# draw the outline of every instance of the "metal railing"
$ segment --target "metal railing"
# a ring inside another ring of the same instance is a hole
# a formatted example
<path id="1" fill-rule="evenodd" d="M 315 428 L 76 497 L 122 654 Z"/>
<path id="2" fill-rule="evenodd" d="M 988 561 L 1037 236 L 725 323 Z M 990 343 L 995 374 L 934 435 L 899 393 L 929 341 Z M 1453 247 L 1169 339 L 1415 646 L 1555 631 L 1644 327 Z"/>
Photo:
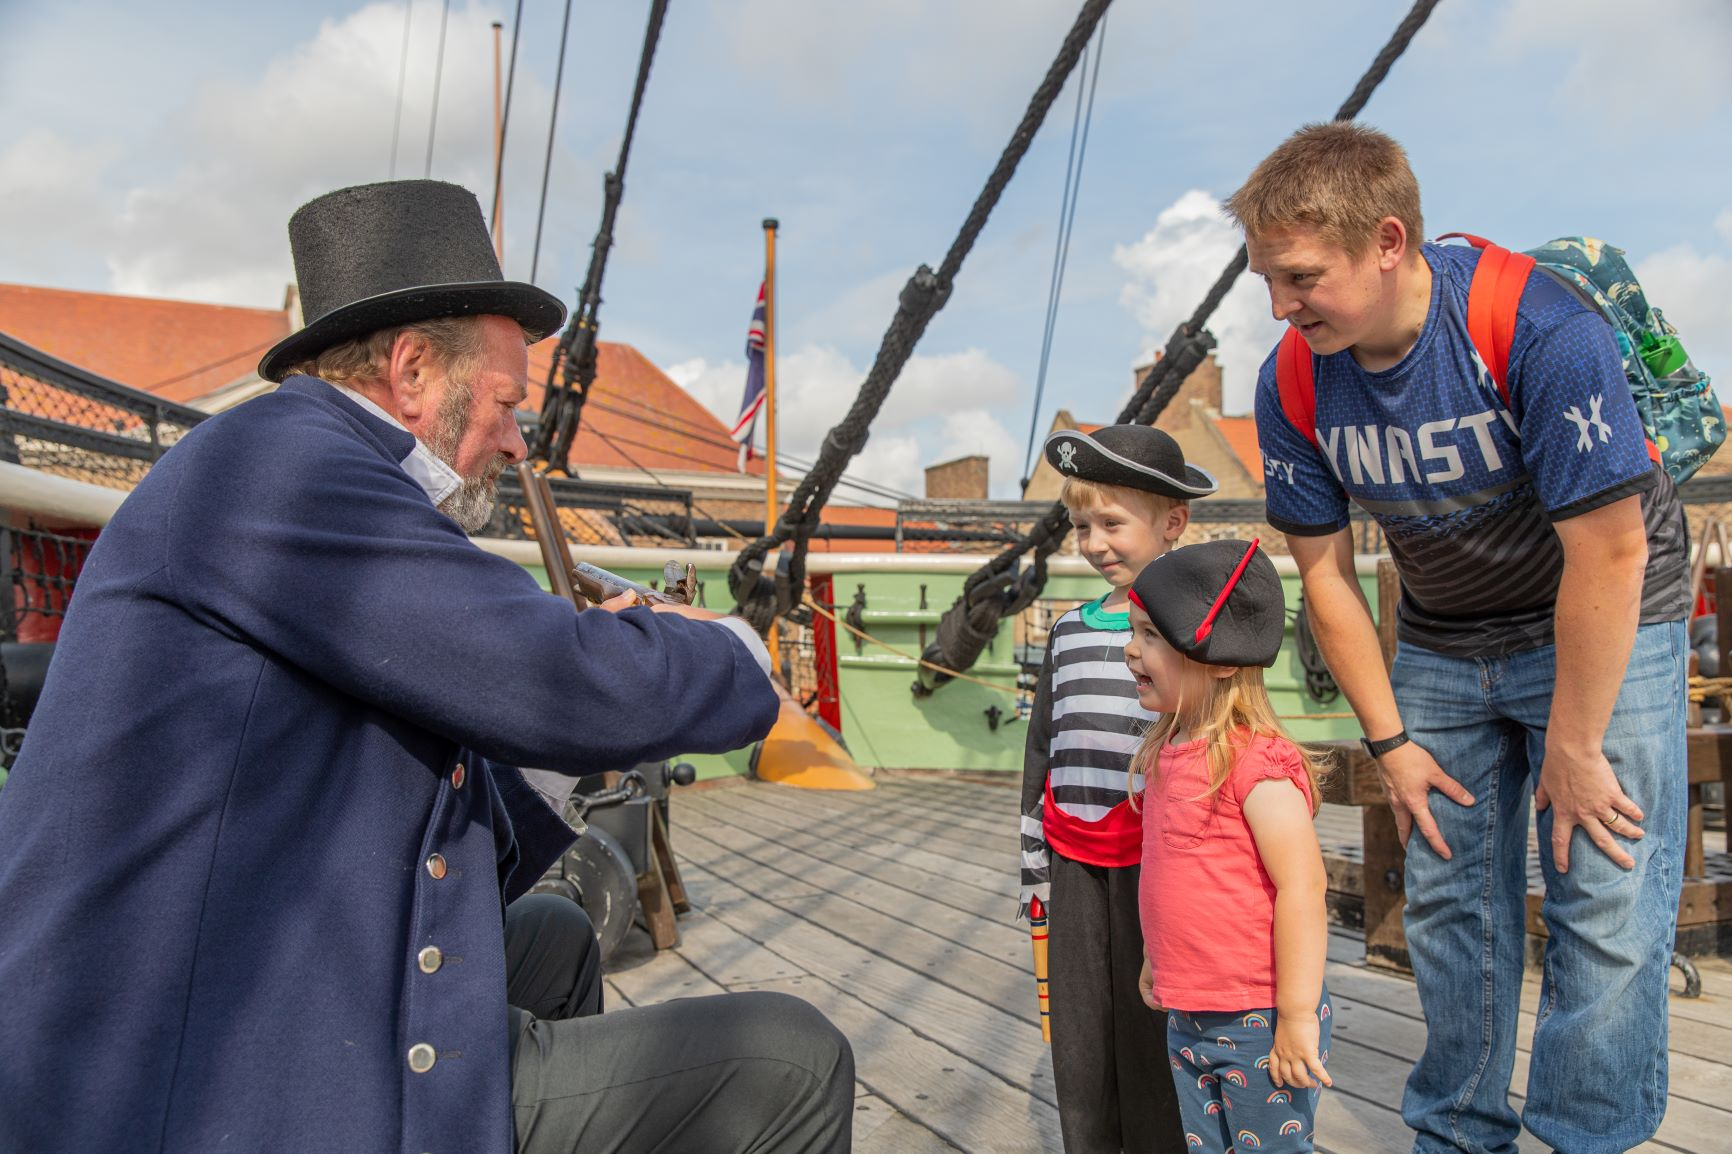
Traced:
<path id="1" fill-rule="evenodd" d="M 193 427 L 212 415 L 115 382 L 0 333 L 0 460 L 123 491 L 135 487 L 159 458 Z M 593 544 L 694 544 L 691 492 L 661 487 L 601 484 L 560 478 L 552 482 L 555 501 L 571 539 Z M 528 518 L 515 477 L 508 473 L 500 477 L 499 504 L 488 535 L 526 538 Z"/>
<path id="2" fill-rule="evenodd" d="M 208 414 L 108 380 L 0 333 L 0 460 L 112 488 L 129 489 L 137 484 L 157 459 Z"/>

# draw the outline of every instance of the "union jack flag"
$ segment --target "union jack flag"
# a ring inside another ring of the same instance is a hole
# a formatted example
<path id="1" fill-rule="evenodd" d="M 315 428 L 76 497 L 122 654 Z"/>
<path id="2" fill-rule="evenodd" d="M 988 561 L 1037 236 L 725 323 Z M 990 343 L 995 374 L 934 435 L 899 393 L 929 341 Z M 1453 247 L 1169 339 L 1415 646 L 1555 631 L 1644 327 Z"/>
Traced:
<path id="1" fill-rule="evenodd" d="M 748 373 L 739 416 L 731 432 L 731 438 L 740 444 L 737 467 L 740 472 L 746 472 L 746 463 L 755 456 L 752 444 L 757 418 L 764 402 L 766 392 L 765 361 L 766 339 L 766 309 L 765 286 L 761 283 L 748 333 L 746 352 Z"/>

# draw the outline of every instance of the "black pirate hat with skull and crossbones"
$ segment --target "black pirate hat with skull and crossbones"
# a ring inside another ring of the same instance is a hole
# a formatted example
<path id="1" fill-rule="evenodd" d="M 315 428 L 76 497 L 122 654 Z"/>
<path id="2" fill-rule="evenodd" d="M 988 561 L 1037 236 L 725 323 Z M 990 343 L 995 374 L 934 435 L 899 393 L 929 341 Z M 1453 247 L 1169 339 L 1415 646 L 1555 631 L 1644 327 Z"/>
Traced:
<path id="1" fill-rule="evenodd" d="M 1098 428 L 1092 435 L 1075 429 L 1053 432 L 1044 443 L 1045 456 L 1060 475 L 1160 494 L 1177 499 L 1203 497 L 1217 492 L 1217 481 L 1207 472 L 1185 462 L 1179 445 L 1169 434 L 1147 425 L 1121 424 Z"/>

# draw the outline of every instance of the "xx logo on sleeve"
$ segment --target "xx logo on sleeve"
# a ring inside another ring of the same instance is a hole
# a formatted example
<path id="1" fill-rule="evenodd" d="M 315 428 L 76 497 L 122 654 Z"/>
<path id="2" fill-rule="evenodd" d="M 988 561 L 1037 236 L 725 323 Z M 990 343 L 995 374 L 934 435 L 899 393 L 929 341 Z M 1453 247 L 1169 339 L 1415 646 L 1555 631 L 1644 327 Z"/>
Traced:
<path id="1" fill-rule="evenodd" d="M 1589 398 L 1589 415 L 1583 416 L 1579 407 L 1573 405 L 1564 410 L 1563 417 L 1577 428 L 1576 452 L 1591 451 L 1595 443 L 1589 432 L 1597 433 L 1599 443 L 1608 443 L 1611 438 L 1611 428 L 1603 419 L 1601 413 L 1603 395 L 1597 394 Z"/>

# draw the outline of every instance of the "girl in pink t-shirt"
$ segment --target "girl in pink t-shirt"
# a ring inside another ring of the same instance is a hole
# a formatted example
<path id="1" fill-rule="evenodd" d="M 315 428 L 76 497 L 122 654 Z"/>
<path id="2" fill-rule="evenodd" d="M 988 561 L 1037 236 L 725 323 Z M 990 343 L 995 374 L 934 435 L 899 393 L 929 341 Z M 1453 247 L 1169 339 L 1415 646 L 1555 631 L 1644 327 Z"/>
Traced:
<path id="1" fill-rule="evenodd" d="M 1132 767 L 1145 775 L 1140 903 L 1145 950 L 1140 992 L 1149 1006 L 1168 1013 L 1168 1052 L 1191 1150 L 1310 1151 L 1320 1085 L 1333 1085 L 1326 1069 L 1331 1010 L 1323 982 L 1326 940 L 1325 871 L 1312 823 L 1317 795 L 1317 767 L 1311 756 L 1285 736 L 1267 696 L 1261 670 L 1275 661 L 1284 628 L 1284 602 L 1279 576 L 1255 542 L 1215 541 L 1174 550 L 1144 568 L 1132 586 L 1127 664 L 1137 681 L 1140 705 L 1163 715 L 1148 733 Z"/>

